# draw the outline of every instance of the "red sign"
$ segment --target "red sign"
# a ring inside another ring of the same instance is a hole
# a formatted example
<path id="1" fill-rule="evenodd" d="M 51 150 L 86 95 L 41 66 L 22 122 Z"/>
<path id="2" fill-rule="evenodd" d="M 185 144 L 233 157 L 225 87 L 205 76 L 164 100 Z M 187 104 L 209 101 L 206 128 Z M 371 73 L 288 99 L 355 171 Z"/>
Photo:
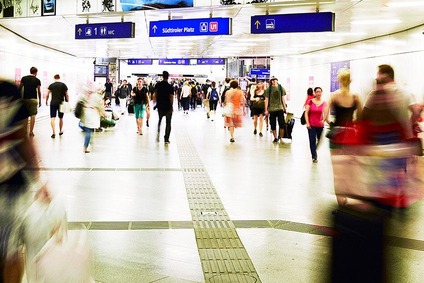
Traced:
<path id="1" fill-rule="evenodd" d="M 210 26 L 209 28 L 210 32 L 217 32 L 218 30 L 218 22 L 210 22 Z"/>

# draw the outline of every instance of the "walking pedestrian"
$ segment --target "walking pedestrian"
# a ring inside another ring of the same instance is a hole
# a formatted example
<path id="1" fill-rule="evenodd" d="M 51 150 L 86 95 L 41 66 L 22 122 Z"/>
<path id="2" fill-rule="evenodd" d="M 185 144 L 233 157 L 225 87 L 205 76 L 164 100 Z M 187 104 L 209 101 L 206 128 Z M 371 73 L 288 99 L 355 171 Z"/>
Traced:
<path id="1" fill-rule="evenodd" d="M 156 83 L 155 88 L 154 99 L 153 99 L 156 103 L 156 107 L 158 110 L 159 119 L 158 123 L 157 138 L 158 143 L 160 139 L 160 128 L 162 119 L 165 115 L 166 119 L 166 126 L 164 138 L 164 143 L 169 145 L 170 141 L 169 139 L 171 131 L 171 123 L 173 110 L 174 90 L 171 84 L 168 83 L 169 75 L 168 71 L 163 71 L 162 75 L 163 81 Z"/>
<path id="2" fill-rule="evenodd" d="M 50 109 L 50 113 L 52 132 L 51 138 L 56 138 L 55 125 L 55 120 L 57 114 L 59 118 L 59 136 L 63 135 L 63 121 L 64 113 L 60 111 L 60 106 L 63 101 L 69 102 L 68 87 L 62 82 L 60 82 L 60 76 L 61 75 L 57 74 L 54 76 L 55 82 L 49 85 L 48 90 L 46 97 L 46 105 L 48 105 L 49 98 L 51 93 Z"/>
<path id="3" fill-rule="evenodd" d="M 19 88 L 19 92 L 20 94 L 23 88 L 23 102 L 30 116 L 29 119 L 30 123 L 29 124 L 29 136 L 33 138 L 34 134 L 35 118 L 38 112 L 38 107 L 41 107 L 41 91 L 40 89 L 41 85 L 41 81 L 36 77 L 39 70 L 35 67 L 30 67 L 30 75 L 22 77 L 21 82 Z"/>

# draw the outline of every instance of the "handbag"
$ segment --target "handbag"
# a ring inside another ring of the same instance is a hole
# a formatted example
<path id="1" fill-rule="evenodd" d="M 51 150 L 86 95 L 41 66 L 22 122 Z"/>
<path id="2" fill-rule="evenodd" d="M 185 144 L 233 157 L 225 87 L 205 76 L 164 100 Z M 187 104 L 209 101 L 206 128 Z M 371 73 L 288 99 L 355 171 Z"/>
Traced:
<path id="1" fill-rule="evenodd" d="M 226 117 L 232 117 L 233 115 L 233 104 L 231 102 L 227 102 L 224 107 L 223 110 L 223 115 Z"/>
<path id="2" fill-rule="evenodd" d="M 75 117 L 80 119 L 82 117 L 84 108 L 84 104 L 85 104 L 83 99 L 80 99 L 77 103 L 75 109 L 74 108 L 74 113 Z"/>
<path id="3" fill-rule="evenodd" d="M 301 124 L 304 125 L 306 124 L 305 112 L 304 110 L 300 119 Z"/>
<path id="4" fill-rule="evenodd" d="M 70 103 L 66 101 L 62 101 L 62 102 L 59 107 L 59 112 L 64 113 L 68 113 L 72 111 L 72 109 Z"/>

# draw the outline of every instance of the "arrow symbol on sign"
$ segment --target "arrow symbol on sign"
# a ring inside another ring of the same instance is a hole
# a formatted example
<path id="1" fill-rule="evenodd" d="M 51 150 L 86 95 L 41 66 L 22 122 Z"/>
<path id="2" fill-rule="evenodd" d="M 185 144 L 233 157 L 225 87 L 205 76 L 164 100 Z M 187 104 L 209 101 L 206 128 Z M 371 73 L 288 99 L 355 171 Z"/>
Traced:
<path id="1" fill-rule="evenodd" d="M 77 32 L 78 32 L 78 35 L 81 35 L 82 31 L 82 29 L 80 27 Z"/>
<path id="2" fill-rule="evenodd" d="M 260 22 L 258 19 L 255 23 L 256 27 L 257 30 L 260 24 Z"/>
<path id="3" fill-rule="evenodd" d="M 154 34 L 156 32 L 157 28 L 157 26 L 155 25 L 153 26 Z"/>

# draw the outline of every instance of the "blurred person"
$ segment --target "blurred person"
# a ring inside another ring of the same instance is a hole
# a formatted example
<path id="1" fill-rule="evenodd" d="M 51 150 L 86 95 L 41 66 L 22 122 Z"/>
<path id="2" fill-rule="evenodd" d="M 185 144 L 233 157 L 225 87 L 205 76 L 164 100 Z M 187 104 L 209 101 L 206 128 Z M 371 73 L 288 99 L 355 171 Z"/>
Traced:
<path id="1" fill-rule="evenodd" d="M 184 114 L 188 114 L 191 91 L 188 81 L 185 81 L 181 90 L 180 98 L 184 113 Z"/>
<path id="2" fill-rule="evenodd" d="M 349 139 L 349 135 L 355 131 L 353 122 L 359 119 L 362 109 L 362 104 L 358 95 L 350 92 L 351 77 L 350 70 L 346 68 L 343 68 L 338 71 L 337 79 L 341 88 L 332 93 L 328 104 L 326 118 L 327 122 L 330 126 L 330 129 L 326 136 L 330 139 L 330 147 L 332 156 L 340 154 L 343 154 L 343 150 L 340 144 L 346 142 L 346 139 Z M 344 206 L 347 202 L 347 196 L 336 195 L 338 203 Z M 330 122 L 330 112 L 334 112 L 334 121 Z M 333 173 L 337 175 L 337 170 Z M 332 168 L 336 168 L 335 164 Z"/>
<path id="3" fill-rule="evenodd" d="M 126 111 L 127 102 L 128 96 L 129 98 L 131 94 L 131 90 L 128 84 L 127 85 L 127 80 L 123 79 L 125 80 L 122 80 L 122 84 L 118 90 L 119 103 L 121 111 L 121 115 L 124 115 Z"/>
<path id="4" fill-rule="evenodd" d="M 147 88 L 148 88 L 148 104 L 146 106 L 146 126 L 149 127 L 150 111 L 150 104 L 151 98 L 150 87 L 149 89 L 147 85 L 144 86 Z"/>
<path id="5" fill-rule="evenodd" d="M 221 106 L 222 108 L 225 103 L 225 97 L 226 93 L 230 88 L 230 83 L 231 79 L 228 77 L 226 78 L 225 79 L 224 84 L 222 88 L 222 93 L 221 91 L 220 98 Z"/>
<path id="6" fill-rule="evenodd" d="M 143 85 L 143 81 L 140 77 L 137 80 L 137 86 L 133 88 L 132 93 L 133 94 L 131 94 L 134 99 L 134 111 L 136 120 L 137 128 L 137 133 L 141 135 L 142 135 L 143 118 L 144 118 L 146 111 L 147 105 L 149 105 L 148 88 Z"/>
<path id="7" fill-rule="evenodd" d="M 190 103 L 191 109 L 195 110 L 197 106 L 197 98 L 198 100 L 197 92 L 197 88 L 194 82 L 193 81 L 190 85 L 189 83 L 190 89 Z"/>
<path id="8" fill-rule="evenodd" d="M 22 77 L 19 88 L 19 93 L 21 93 L 23 87 L 23 101 L 26 108 L 30 116 L 29 121 L 30 119 L 29 128 L 29 136 L 33 137 L 34 135 L 35 117 L 38 111 L 36 107 L 41 107 L 41 91 L 40 89 L 41 85 L 41 81 L 36 77 L 39 70 L 35 67 L 30 67 L 30 75 Z"/>
<path id="9" fill-rule="evenodd" d="M 245 98 L 243 92 L 239 87 L 237 79 L 230 82 L 230 89 L 226 92 L 225 99 L 225 104 L 227 108 L 231 105 L 232 108 L 231 113 L 224 118 L 225 127 L 229 128 L 231 139 L 230 137 L 230 142 L 235 142 L 234 135 L 234 129 L 242 126 L 243 114 L 243 110 L 245 103 Z"/>
<path id="10" fill-rule="evenodd" d="M 286 111 L 286 105 L 285 98 L 286 92 L 284 88 L 279 84 L 277 78 L 271 78 L 269 86 L 265 93 L 265 115 L 269 115 L 269 117 L 271 128 L 274 138 L 273 142 L 276 143 L 284 136 L 285 124 L 284 114 Z M 277 137 L 276 124 L 278 120 L 279 133 Z"/>
<path id="11" fill-rule="evenodd" d="M 214 121 L 214 119 L 216 115 L 216 111 L 219 100 L 219 95 L 218 90 L 216 86 L 216 82 L 214 81 L 212 81 L 211 86 L 208 90 L 206 98 L 207 100 L 208 98 L 209 102 L 208 116 L 211 117 L 211 121 Z"/>
<path id="12" fill-rule="evenodd" d="M 63 135 L 63 121 L 64 113 L 59 111 L 61 103 L 64 101 L 68 102 L 69 100 L 68 91 L 68 87 L 62 82 L 60 82 L 60 75 L 57 74 L 54 76 L 55 82 L 49 85 L 46 97 L 46 104 L 48 107 L 48 102 L 51 93 L 50 109 L 50 113 L 52 132 L 51 138 L 56 138 L 55 125 L 55 120 L 57 114 L 59 118 L 59 135 Z"/>
<path id="13" fill-rule="evenodd" d="M 30 115 L 22 101 L 20 93 L 17 87 L 12 83 L 0 79 L 0 110 L 2 118 L 0 124 L 1 141 L 0 146 L 0 228 L 1 234 L 0 241 L 0 281 L 17 283 L 22 281 L 23 269 L 22 247 L 23 241 L 23 220 L 25 216 L 25 211 L 29 208 L 31 196 L 30 188 L 35 189 L 40 192 L 46 189 L 39 181 L 39 170 L 37 170 L 38 159 L 36 157 L 36 153 L 32 139 L 28 139 L 27 130 L 28 118 Z"/>
<path id="14" fill-rule="evenodd" d="M 404 139 L 408 139 L 413 137 L 412 128 L 412 124 L 415 123 L 420 115 L 419 106 L 412 94 L 408 94 L 395 83 L 395 77 L 393 68 L 390 65 L 384 64 L 379 66 L 376 78 L 376 88 L 369 93 L 365 101 L 362 117 L 362 120 L 370 122 L 373 125 L 381 127 L 386 126 L 388 131 L 387 133 L 374 135 L 368 137 L 377 143 L 390 143 L 397 142 Z M 390 125 L 399 125 L 399 129 L 394 128 L 390 129 Z"/>
<path id="15" fill-rule="evenodd" d="M 100 128 L 100 123 L 101 117 L 105 117 L 104 110 L 104 103 L 102 97 L 102 92 L 100 88 L 96 87 L 94 82 L 88 82 L 86 86 L 83 87 L 80 99 L 84 99 L 84 107 L 83 114 L 81 118 L 80 126 L 84 130 L 85 134 L 84 142 L 83 147 L 83 153 L 90 153 L 89 146 L 92 138 L 92 134 L 94 130 Z"/>
<path id="16" fill-rule="evenodd" d="M 255 88 L 252 94 L 252 91 L 250 101 L 252 102 L 251 113 L 252 117 L 253 115 L 253 121 L 254 129 L 253 134 L 255 135 L 257 134 L 258 118 L 259 120 L 259 136 L 262 137 L 263 124 L 265 111 L 265 92 L 264 85 L 263 81 L 259 80 Z"/>
<path id="17" fill-rule="evenodd" d="M 309 100 L 305 107 L 305 114 L 306 124 L 308 131 L 310 149 L 313 163 L 317 163 L 318 159 L 316 150 L 321 138 L 324 126 L 324 121 L 326 121 L 327 104 L 322 98 L 322 87 L 315 87 L 314 92 L 316 97 L 310 100 Z"/>
<path id="18" fill-rule="evenodd" d="M 206 99 L 208 90 L 209 90 L 211 83 L 209 79 L 207 79 L 205 83 L 201 85 L 201 94 L 202 98 Z M 209 104 L 209 100 L 206 100 L 204 104 L 207 111 L 206 114 L 208 120 L 210 117 L 210 111 L 207 110 L 210 108 Z"/>
<path id="19" fill-rule="evenodd" d="M 105 90 L 105 94 L 104 99 L 105 101 L 109 100 L 108 106 L 109 105 L 111 104 L 112 97 L 113 85 L 110 80 L 111 79 L 107 79 L 105 85 L 104 83 Z"/>
<path id="20" fill-rule="evenodd" d="M 169 75 L 168 71 L 163 71 L 162 76 L 163 80 L 155 84 L 155 91 L 153 97 L 154 103 L 156 103 L 156 107 L 158 110 L 159 119 L 158 123 L 157 138 L 158 143 L 160 139 L 160 128 L 162 119 L 165 115 L 166 119 L 166 126 L 164 138 L 164 143 L 169 145 L 170 141 L 169 139 L 171 131 L 171 125 L 173 109 L 174 93 L 174 89 L 171 84 L 168 83 Z"/>
<path id="21" fill-rule="evenodd" d="M 314 92 L 312 88 L 311 87 L 307 89 L 307 95 L 304 105 L 304 108 L 309 100 L 314 98 L 315 96 L 314 97 Z"/>

